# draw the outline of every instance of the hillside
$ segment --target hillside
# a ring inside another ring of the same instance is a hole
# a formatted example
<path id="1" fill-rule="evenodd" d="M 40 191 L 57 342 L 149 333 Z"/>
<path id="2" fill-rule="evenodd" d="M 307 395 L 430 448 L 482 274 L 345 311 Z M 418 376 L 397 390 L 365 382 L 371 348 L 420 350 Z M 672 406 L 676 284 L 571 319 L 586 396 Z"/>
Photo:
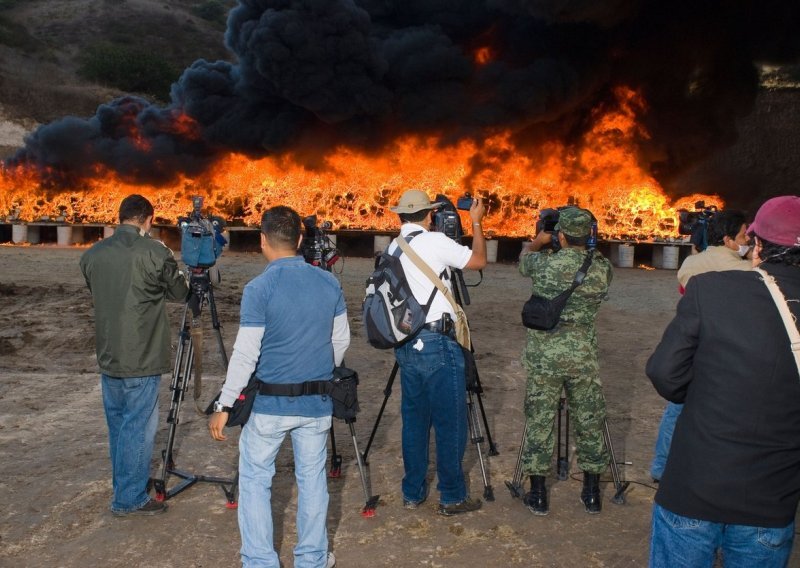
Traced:
<path id="1" fill-rule="evenodd" d="M 7 154 L 14 141 L 21 139 L 20 133 L 68 114 L 86 116 L 92 115 L 99 104 L 125 92 L 137 92 L 153 100 L 166 100 L 169 83 L 178 78 L 183 69 L 197 59 L 227 59 L 230 55 L 223 45 L 226 12 L 236 0 L 0 0 L 0 119 L 11 122 L 0 129 L 0 150 Z M 109 80 L 90 80 L 86 71 L 107 76 Z M 116 88 L 115 84 L 134 86 L 131 90 Z M 148 85 L 137 90 L 136 85 Z"/>

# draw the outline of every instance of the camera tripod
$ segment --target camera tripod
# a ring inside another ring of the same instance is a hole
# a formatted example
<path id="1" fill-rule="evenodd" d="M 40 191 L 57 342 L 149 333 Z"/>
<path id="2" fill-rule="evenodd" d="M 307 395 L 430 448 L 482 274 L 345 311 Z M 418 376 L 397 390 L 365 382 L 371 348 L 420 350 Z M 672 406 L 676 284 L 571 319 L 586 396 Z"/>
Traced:
<path id="1" fill-rule="evenodd" d="M 556 416 L 557 426 L 557 478 L 562 481 L 568 479 L 569 469 L 569 410 L 566 398 L 561 396 Z M 603 434 L 604 442 L 609 453 L 611 474 L 615 488 L 615 494 L 610 500 L 616 504 L 625 504 L 625 492 L 629 486 L 630 482 L 622 481 L 615 455 L 607 419 L 603 419 Z M 513 498 L 521 498 L 525 496 L 522 479 L 522 458 L 527 436 L 528 428 L 527 423 L 523 432 L 517 459 L 513 479 L 505 482 Z M 562 415 L 564 422 L 564 432 L 563 455 L 562 453 Z"/>
<path id="2" fill-rule="evenodd" d="M 488 501 L 494 501 L 494 491 L 489 482 L 482 446 L 482 442 L 488 442 L 490 456 L 499 455 L 492 439 L 481 395 L 483 391 L 478 372 L 477 367 L 473 366 L 474 374 L 466 381 L 467 399 L 467 415 L 468 429 L 471 443 L 475 444 L 484 487 L 483 498 Z M 384 391 L 384 398 L 377 416 L 365 450 L 361 458 L 365 465 L 369 465 L 367 457 L 375 437 L 380 422 L 386 407 L 388 400 L 392 393 L 392 388 L 399 369 L 399 364 L 395 361 Z M 468 305 L 470 301 L 463 278 L 463 273 L 457 269 L 452 269 L 454 281 L 453 290 L 454 297 L 459 306 Z M 485 440 L 481 428 L 481 422 L 478 418 L 478 408 L 481 413 L 482 421 L 486 434 Z M 374 505 L 377 505 L 377 496 L 374 496 Z M 471 344 L 470 351 L 474 352 L 474 348 Z M 477 409 L 475 402 L 477 398 Z"/>
<path id="3" fill-rule="evenodd" d="M 190 293 L 184 307 L 175 362 L 170 387 L 172 395 L 167 420 L 169 425 L 166 445 L 162 453 L 162 464 L 159 477 L 150 479 L 158 501 L 164 501 L 199 482 L 218 484 L 224 492 L 228 508 L 235 508 L 238 483 L 238 473 L 232 478 L 224 478 L 191 474 L 175 468 L 173 450 L 180 412 L 190 378 L 194 375 L 196 381 L 199 377 L 199 368 L 202 340 L 196 348 L 191 331 L 193 326 L 201 330 L 200 317 L 203 307 L 208 304 L 211 315 L 212 326 L 215 331 L 223 364 L 227 368 L 228 358 L 225 350 L 210 277 L 207 269 L 190 268 Z M 183 480 L 171 488 L 167 489 L 167 480 L 171 474 Z M 199 395 L 199 388 L 194 391 Z"/>

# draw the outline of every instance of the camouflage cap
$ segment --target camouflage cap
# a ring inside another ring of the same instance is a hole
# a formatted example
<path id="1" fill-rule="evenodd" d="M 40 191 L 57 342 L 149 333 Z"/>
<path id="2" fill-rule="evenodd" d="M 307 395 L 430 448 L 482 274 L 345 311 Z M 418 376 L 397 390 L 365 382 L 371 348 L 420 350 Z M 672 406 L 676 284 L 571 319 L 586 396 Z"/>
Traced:
<path id="1" fill-rule="evenodd" d="M 573 237 L 582 237 L 589 236 L 591 232 L 592 222 L 592 217 L 589 211 L 576 207 L 569 207 L 560 210 L 558 223 L 556 224 L 555 229 Z"/>

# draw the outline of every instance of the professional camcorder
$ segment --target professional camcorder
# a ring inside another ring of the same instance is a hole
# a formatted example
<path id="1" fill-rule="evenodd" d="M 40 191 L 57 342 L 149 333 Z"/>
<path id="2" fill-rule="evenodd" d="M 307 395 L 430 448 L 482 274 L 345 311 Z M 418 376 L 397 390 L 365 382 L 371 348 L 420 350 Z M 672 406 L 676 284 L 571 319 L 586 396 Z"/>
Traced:
<path id="1" fill-rule="evenodd" d="M 333 266 L 340 259 L 340 253 L 326 232 L 332 228 L 332 224 L 328 220 L 319 225 L 317 223 L 317 216 L 313 215 L 304 218 L 303 223 L 305 230 L 305 235 L 301 247 L 301 252 L 306 262 L 314 266 L 317 266 L 327 271 L 331 271 Z"/>
<path id="2" fill-rule="evenodd" d="M 435 202 L 443 204 L 433 211 L 433 230 L 444 234 L 459 243 L 464 235 L 461 221 L 456 207 L 443 193 L 436 196 Z M 464 209 L 468 210 L 472 204 L 472 198 L 467 194 L 457 200 L 458 205 L 458 209 Z M 470 202 L 467 206 L 467 200 Z"/>
<path id="3" fill-rule="evenodd" d="M 186 216 L 178 218 L 178 225 L 182 232 L 181 247 L 181 256 L 183 261 L 188 267 L 198 269 L 205 269 L 213 267 L 227 242 L 222 233 L 225 223 L 221 217 L 213 216 L 202 216 L 203 198 L 199 196 L 192 197 L 193 210 Z"/>
<path id="4" fill-rule="evenodd" d="M 713 218 L 717 211 L 717 207 L 713 205 L 706 207 L 704 201 L 699 201 L 695 203 L 695 211 L 691 212 L 685 209 L 678 210 L 679 218 L 678 232 L 682 235 L 690 235 L 690 241 L 697 249 L 700 253 L 708 247 L 707 233 L 709 221 Z"/>
<path id="5" fill-rule="evenodd" d="M 538 219 L 535 226 L 536 235 L 543 231 L 551 235 L 551 239 L 550 243 L 546 248 L 551 248 L 555 253 L 561 248 L 558 237 L 558 231 L 555 226 L 558 224 L 560 213 L 564 209 L 577 206 L 571 205 L 565 205 L 555 209 L 549 208 L 540 210 Z M 595 216 L 587 209 L 586 211 L 591 215 L 592 223 L 591 231 L 586 243 L 587 249 L 592 250 L 596 248 L 597 244 L 598 225 Z"/>

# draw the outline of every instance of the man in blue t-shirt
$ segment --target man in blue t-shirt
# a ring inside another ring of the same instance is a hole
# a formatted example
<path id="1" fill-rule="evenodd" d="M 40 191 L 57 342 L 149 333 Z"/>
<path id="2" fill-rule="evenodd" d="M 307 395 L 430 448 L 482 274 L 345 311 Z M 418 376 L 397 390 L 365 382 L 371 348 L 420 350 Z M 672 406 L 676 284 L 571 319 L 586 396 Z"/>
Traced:
<path id="1" fill-rule="evenodd" d="M 263 213 L 261 228 L 261 249 L 269 264 L 265 271 L 245 286 L 241 303 L 240 326 L 219 401 L 209 422 L 209 429 L 214 440 L 224 440 L 223 430 L 231 407 L 254 371 L 260 382 L 284 385 L 331 379 L 334 365 L 340 365 L 351 339 L 342 289 L 333 275 L 307 263 L 296 253 L 302 240 L 300 216 L 290 208 L 278 205 Z M 311 568 L 333 567 L 335 559 L 328 551 L 326 520 L 329 500 L 325 468 L 328 431 L 331 425 L 332 401 L 328 395 L 274 396 L 258 394 L 252 413 L 240 436 L 238 521 L 242 540 L 241 555 L 243 566 L 279 566 L 278 556 L 273 546 L 273 527 L 270 502 L 276 455 L 286 434 L 291 435 L 298 489 L 297 531 L 298 542 L 294 549 L 294 566 Z"/>

